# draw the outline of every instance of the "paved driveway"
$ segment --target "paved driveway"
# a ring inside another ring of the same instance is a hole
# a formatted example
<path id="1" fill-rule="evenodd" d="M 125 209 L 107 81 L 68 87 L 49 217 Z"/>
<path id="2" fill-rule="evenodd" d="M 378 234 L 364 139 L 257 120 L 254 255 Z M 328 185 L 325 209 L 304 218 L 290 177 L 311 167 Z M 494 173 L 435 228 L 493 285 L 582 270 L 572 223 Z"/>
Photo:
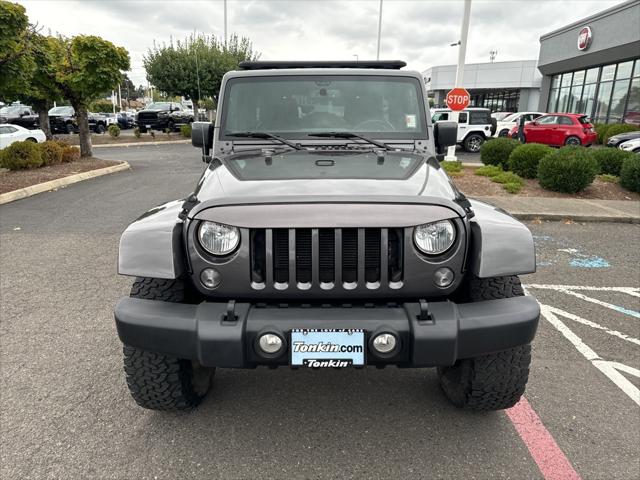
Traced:
<path id="1" fill-rule="evenodd" d="M 126 225 L 149 207 L 188 194 L 203 167 L 197 151 L 186 145 L 100 150 L 101 157 L 128 160 L 133 170 L 96 179 L 0 207 L 0 360 L 1 478 L 110 478 L 117 479 L 148 478 L 516 478 L 567 478 L 574 473 L 586 479 L 630 479 L 639 477 L 640 411 L 639 387 L 640 349 L 638 225 L 530 223 L 537 240 L 539 271 L 523 279 L 546 311 L 534 346 L 532 374 L 526 395 L 530 409 L 507 413 L 472 414 L 451 407 L 440 392 L 434 370 L 365 369 L 360 371 L 218 370 L 214 389 L 199 409 L 188 415 L 157 413 L 138 408 L 128 395 L 122 370 L 121 349 L 112 318 L 113 303 L 127 292 L 131 281 L 115 274 L 118 237 Z"/>

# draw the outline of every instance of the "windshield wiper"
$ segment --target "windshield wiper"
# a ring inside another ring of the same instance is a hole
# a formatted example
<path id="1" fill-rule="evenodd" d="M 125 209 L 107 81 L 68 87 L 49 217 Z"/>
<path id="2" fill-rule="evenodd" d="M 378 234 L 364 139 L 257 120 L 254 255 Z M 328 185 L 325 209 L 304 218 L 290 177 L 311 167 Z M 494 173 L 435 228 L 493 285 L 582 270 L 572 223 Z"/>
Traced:
<path id="1" fill-rule="evenodd" d="M 325 132 L 311 133 L 307 135 L 313 137 L 335 138 L 339 138 L 350 139 L 357 138 L 365 141 L 378 147 L 383 148 L 386 150 L 392 149 L 386 144 L 370 138 L 355 133 L 349 132 L 343 132 Z"/>
<path id="2" fill-rule="evenodd" d="M 249 131 L 245 132 L 238 132 L 226 133 L 226 136 L 232 137 L 247 138 L 272 139 L 297 150 L 302 150 L 302 147 L 284 138 L 277 135 L 265 132 L 256 132 Z"/>

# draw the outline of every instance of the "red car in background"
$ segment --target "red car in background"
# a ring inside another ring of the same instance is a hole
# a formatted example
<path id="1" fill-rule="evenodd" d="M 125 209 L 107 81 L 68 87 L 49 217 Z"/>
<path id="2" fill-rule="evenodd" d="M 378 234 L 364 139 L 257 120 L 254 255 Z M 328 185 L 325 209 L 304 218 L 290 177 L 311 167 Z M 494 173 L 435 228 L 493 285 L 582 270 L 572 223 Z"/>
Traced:
<path id="1" fill-rule="evenodd" d="M 582 114 L 560 113 L 553 113 L 544 115 L 531 122 L 524 125 L 524 131 L 525 143 L 539 143 L 553 146 L 572 145 L 578 145 L 589 146 L 595 143 L 597 139 L 597 134 L 590 121 L 586 115 Z M 517 126 L 510 129 L 509 136 L 516 139 L 518 135 L 518 128 Z"/>

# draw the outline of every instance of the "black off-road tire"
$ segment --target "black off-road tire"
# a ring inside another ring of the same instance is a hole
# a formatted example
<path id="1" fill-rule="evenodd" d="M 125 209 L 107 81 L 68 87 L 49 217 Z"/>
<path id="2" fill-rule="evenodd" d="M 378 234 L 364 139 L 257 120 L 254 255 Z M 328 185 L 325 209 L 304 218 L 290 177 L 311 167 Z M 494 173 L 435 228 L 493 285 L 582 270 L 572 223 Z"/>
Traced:
<path id="1" fill-rule="evenodd" d="M 481 411 L 499 410 L 511 407 L 516 404 L 524 392 L 528 378 L 531 359 L 531 346 L 527 344 L 500 352 L 457 361 L 452 367 L 438 367 L 438 375 L 442 389 L 451 402 L 458 407 Z M 471 302 L 515 297 L 525 295 L 518 276 L 508 276 L 483 279 L 472 277 L 467 280 L 464 286 L 464 297 Z"/>
<path id="2" fill-rule="evenodd" d="M 146 351 L 126 344 L 123 349 L 124 357 L 124 367 L 128 387 L 133 398 L 139 406 L 149 409 L 169 411 L 180 411 L 191 410 L 202 401 L 210 387 L 214 369 L 204 368 L 194 361 Z M 178 303 L 184 302 L 186 297 L 185 283 L 181 280 L 169 280 L 137 277 L 130 292 L 131 297 Z"/>

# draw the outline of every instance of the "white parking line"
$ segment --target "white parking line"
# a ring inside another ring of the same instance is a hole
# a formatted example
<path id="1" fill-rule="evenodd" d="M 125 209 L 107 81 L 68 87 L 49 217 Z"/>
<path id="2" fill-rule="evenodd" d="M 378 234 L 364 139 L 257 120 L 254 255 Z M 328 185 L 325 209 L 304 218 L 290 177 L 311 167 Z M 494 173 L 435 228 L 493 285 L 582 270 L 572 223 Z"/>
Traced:
<path id="1" fill-rule="evenodd" d="M 620 371 L 640 378 L 640 371 L 632 367 L 616 362 L 612 362 L 601 359 L 597 353 L 583 342 L 581 338 L 572 331 L 560 320 L 556 316 L 548 306 L 540 304 L 541 314 L 566 338 L 570 341 L 579 352 L 615 384 L 640 407 L 640 390 L 622 375 Z"/>
<path id="2" fill-rule="evenodd" d="M 612 330 L 605 327 L 601 325 L 565 311 L 551 306 L 546 306 L 549 311 L 555 314 L 599 330 L 605 331 L 607 333 L 640 346 L 640 340 L 629 336 L 623 333 L 616 330 Z"/>
<path id="3" fill-rule="evenodd" d="M 583 290 L 592 291 L 611 291 L 629 294 L 636 297 L 640 297 L 640 288 L 630 287 L 605 287 L 589 286 L 567 285 L 541 284 L 529 284 L 525 287 L 530 288 L 552 290 L 570 290 L 585 291 Z"/>
<path id="4" fill-rule="evenodd" d="M 579 298 L 588 302 L 596 304 L 618 312 L 627 315 L 632 316 L 636 318 L 640 318 L 640 312 L 605 302 L 568 289 L 558 289 L 557 291 Z"/>

